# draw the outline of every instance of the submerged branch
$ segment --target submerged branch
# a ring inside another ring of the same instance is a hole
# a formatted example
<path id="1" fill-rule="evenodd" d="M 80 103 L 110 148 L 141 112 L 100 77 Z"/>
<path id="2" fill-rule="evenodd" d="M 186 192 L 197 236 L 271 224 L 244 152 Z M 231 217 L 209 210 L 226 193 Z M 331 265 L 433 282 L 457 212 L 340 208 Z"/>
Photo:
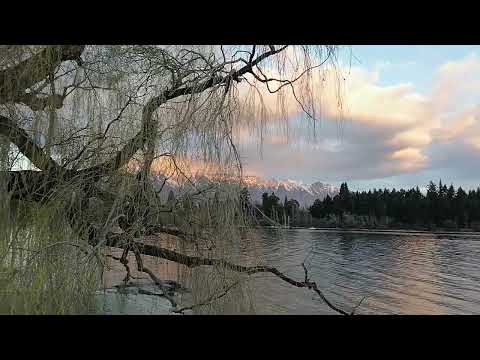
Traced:
<path id="1" fill-rule="evenodd" d="M 304 282 L 297 281 L 284 274 L 274 267 L 268 266 L 245 266 L 234 264 L 222 259 L 216 259 L 193 256 L 183 254 L 167 249 L 153 245 L 146 244 L 136 241 L 131 243 L 139 254 L 147 255 L 172 261 L 186 266 L 191 268 L 199 266 L 216 266 L 225 268 L 233 271 L 250 275 L 258 273 L 270 273 L 293 286 L 301 288 L 306 288 L 311 289 L 318 294 L 327 305 L 333 310 L 343 315 L 349 315 L 349 313 L 332 304 L 317 287 L 316 283 L 308 280 L 307 275 Z M 106 241 L 105 245 L 113 247 L 122 248 L 129 246 L 126 241 L 122 238 L 122 234 L 118 235 L 109 233 L 106 237 Z M 144 269 L 142 264 L 138 266 L 140 271 L 148 272 L 151 277 L 151 274 Z M 96 239 L 89 239 L 92 245 L 96 244 Z M 140 270 L 140 266 L 142 266 L 142 270 Z"/>

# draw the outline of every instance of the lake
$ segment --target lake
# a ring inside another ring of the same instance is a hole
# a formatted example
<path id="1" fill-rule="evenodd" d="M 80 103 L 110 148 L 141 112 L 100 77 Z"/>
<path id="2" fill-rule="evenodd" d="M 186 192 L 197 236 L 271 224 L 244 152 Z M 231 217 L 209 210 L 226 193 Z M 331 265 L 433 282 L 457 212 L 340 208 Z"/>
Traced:
<path id="1" fill-rule="evenodd" d="M 256 261 L 251 256 L 252 244 L 239 247 L 235 262 L 239 264 L 251 265 L 260 259 L 261 263 L 277 267 L 283 273 L 302 282 L 305 276 L 300 263 L 305 262 L 312 281 L 316 281 L 319 288 L 331 302 L 349 312 L 365 296 L 365 300 L 357 310 L 357 314 L 480 314 L 480 233 L 460 233 L 436 234 L 425 232 L 391 231 L 350 231 L 295 229 L 263 229 L 258 229 L 259 237 L 254 243 Z M 254 312 L 258 314 L 336 314 L 321 301 L 313 291 L 294 287 L 271 274 L 264 273 L 251 276 L 249 283 L 253 290 Z M 179 264 L 146 256 L 145 263 L 164 279 L 178 279 Z M 109 283 L 119 283 L 123 277 L 122 267 L 118 262 Z"/>
<path id="2" fill-rule="evenodd" d="M 302 281 L 304 272 L 300 264 L 305 260 L 311 278 L 330 301 L 348 311 L 364 297 L 364 301 L 356 312 L 360 314 L 480 314 L 480 234 L 434 234 L 426 232 L 406 232 L 344 231 L 297 229 L 286 230 L 266 229 L 262 231 L 261 247 L 266 262 L 293 277 Z M 297 289 L 271 276 L 263 276 L 255 282 L 258 314 L 335 314 L 312 292 L 305 289 Z"/>

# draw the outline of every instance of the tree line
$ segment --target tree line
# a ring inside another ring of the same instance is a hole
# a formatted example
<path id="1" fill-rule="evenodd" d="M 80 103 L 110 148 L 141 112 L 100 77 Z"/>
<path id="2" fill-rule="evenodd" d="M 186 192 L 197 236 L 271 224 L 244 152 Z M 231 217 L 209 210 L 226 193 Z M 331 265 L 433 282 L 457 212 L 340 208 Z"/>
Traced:
<path id="1" fill-rule="evenodd" d="M 480 188 L 466 192 L 461 187 L 455 188 L 452 183 L 449 187 L 440 180 L 438 185 L 431 181 L 428 185 L 426 195 L 421 192 L 418 186 L 407 190 L 403 189 L 375 189 L 367 191 L 357 192 L 350 191 L 346 182 L 341 184 L 339 193 L 332 198 L 328 196 L 322 200 L 317 199 L 309 209 L 312 217 L 320 219 L 334 215 L 339 223 L 343 223 L 346 216 L 351 215 L 372 219 L 377 223 L 402 225 L 452 228 L 471 227 L 478 227 L 480 220 Z"/>
<path id="2" fill-rule="evenodd" d="M 255 206 L 264 214 L 256 213 L 257 219 L 262 219 L 265 215 L 279 224 L 298 226 L 326 225 L 343 226 L 391 227 L 434 228 L 438 227 L 451 229 L 460 228 L 480 228 L 480 189 L 465 191 L 461 187 L 455 188 L 452 183 L 449 187 L 440 180 L 438 184 L 430 181 L 425 194 L 421 192 L 418 186 L 410 189 L 376 189 L 365 191 L 350 191 L 346 182 L 342 183 L 338 194 L 332 197 L 328 195 L 322 200 L 317 198 L 312 205 L 306 209 L 302 208 L 297 200 L 285 197 L 282 201 L 274 192 L 262 194 L 262 203 Z"/>
<path id="3" fill-rule="evenodd" d="M 304 226 L 311 225 L 312 216 L 308 209 L 302 208 L 297 200 L 292 198 L 288 199 L 285 195 L 283 201 L 273 192 L 270 194 L 266 192 L 262 194 L 262 203 L 256 203 L 254 208 L 253 208 L 247 188 L 242 191 L 244 202 L 250 210 L 250 214 L 254 216 L 259 224 L 264 225 L 273 225 L 271 221 L 266 220 L 267 217 L 278 225 L 278 224 L 285 225 Z"/>

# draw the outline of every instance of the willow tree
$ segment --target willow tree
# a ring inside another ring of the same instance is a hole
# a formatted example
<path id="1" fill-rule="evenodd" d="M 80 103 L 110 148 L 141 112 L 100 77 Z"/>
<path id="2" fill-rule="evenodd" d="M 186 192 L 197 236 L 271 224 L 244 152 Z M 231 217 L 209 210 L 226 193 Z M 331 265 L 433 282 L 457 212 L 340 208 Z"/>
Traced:
<path id="1" fill-rule="evenodd" d="M 111 247 L 123 249 L 122 256 L 118 260 L 129 270 L 127 256 L 133 252 L 138 270 L 147 273 L 162 288 L 164 282 L 143 264 L 142 257 L 147 255 L 165 259 L 191 267 L 203 265 L 249 275 L 259 272 L 269 272 L 295 286 L 313 289 L 336 311 L 346 313 L 327 301 L 314 282 L 308 280 L 306 268 L 304 281 L 296 281 L 268 266 L 240 266 L 219 257 L 219 252 L 204 256 L 198 245 L 202 239 L 214 245 L 226 238 L 235 239 L 240 224 L 245 225 L 247 220 L 240 200 L 242 169 L 234 135 L 241 126 L 262 128 L 268 110 L 262 102 L 262 94 L 273 94 L 277 96 L 280 113 L 286 113 L 285 99 L 288 91 L 309 117 L 315 118 L 311 73 L 313 69 L 335 61 L 336 48 L 332 46 L 291 46 L 269 45 L 237 46 L 98 46 L 64 45 L 60 46 L 4 46 L 0 48 L 0 109 L 2 212 L 2 281 L 13 284 L 17 290 L 14 297 L 26 312 L 81 311 L 83 303 L 74 308 L 67 302 L 78 297 L 78 291 L 90 291 L 97 278 L 93 269 L 102 268 L 102 248 Z M 216 184 L 212 201 L 211 187 L 201 188 L 188 177 L 189 164 L 214 164 L 228 180 Z M 147 234 L 169 233 L 196 244 L 196 254 L 190 255 L 141 241 Z M 167 177 L 174 175 L 186 179 L 189 188 L 167 208 L 160 196 Z M 49 291 L 58 286 L 66 286 L 63 303 L 45 301 Z M 176 214 L 181 220 L 177 228 L 167 227 L 165 213 Z M 158 187 L 159 164 L 172 171 Z M 34 300 L 17 289 L 32 288 L 35 283 L 38 288 Z M 207 207 L 208 217 L 199 216 L 199 209 Z M 46 253 L 50 265 L 40 262 Z M 198 206 L 185 206 L 193 200 Z M 60 277 L 59 268 L 65 269 Z"/>

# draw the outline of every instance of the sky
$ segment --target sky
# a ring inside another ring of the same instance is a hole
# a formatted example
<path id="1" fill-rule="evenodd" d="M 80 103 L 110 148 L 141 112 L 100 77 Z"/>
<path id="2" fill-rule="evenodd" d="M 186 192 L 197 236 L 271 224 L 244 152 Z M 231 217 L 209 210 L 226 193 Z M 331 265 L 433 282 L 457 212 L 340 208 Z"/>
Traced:
<path id="1" fill-rule="evenodd" d="M 320 181 L 337 185 L 346 180 L 350 189 L 389 188 L 425 187 L 430 180 L 461 186 L 465 189 L 480 187 L 480 46 L 377 46 L 351 46 L 348 50 L 348 63 L 343 69 L 344 79 L 342 86 L 342 105 L 341 115 L 334 104 L 339 101 L 333 94 L 334 81 L 328 81 L 320 100 L 322 115 L 314 130 L 299 109 L 289 108 L 287 122 L 268 122 L 261 148 L 247 133 L 240 137 L 240 151 L 246 174 L 279 179 L 291 179 L 308 183 Z"/>

